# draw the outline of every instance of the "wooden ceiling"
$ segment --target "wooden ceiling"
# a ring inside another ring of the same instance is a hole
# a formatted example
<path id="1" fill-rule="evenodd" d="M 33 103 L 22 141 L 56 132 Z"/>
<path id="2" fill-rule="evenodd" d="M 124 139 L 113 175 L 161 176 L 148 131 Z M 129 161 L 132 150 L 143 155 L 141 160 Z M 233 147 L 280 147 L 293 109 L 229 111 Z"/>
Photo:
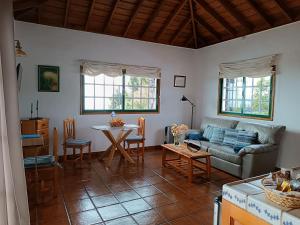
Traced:
<path id="1" fill-rule="evenodd" d="M 191 48 L 199 48 L 242 36 L 300 20 L 300 0 L 14 0 L 14 13 L 15 19 L 29 22 L 105 34 L 122 37 L 166 44 Z"/>

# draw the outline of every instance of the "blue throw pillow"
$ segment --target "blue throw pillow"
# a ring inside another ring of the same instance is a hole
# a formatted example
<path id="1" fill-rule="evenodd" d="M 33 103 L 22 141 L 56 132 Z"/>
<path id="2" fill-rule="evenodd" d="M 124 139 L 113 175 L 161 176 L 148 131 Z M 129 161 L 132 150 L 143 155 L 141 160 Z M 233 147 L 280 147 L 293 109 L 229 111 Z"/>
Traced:
<path id="1" fill-rule="evenodd" d="M 210 141 L 210 140 L 212 136 L 214 127 L 209 125 L 204 129 L 203 137 L 209 141 Z"/>
<path id="2" fill-rule="evenodd" d="M 238 136 L 238 130 L 234 129 L 225 129 L 225 133 L 223 142 L 222 144 L 226 146 L 228 146 L 232 148 L 236 145 Z"/>
<path id="3" fill-rule="evenodd" d="M 203 137 L 201 133 L 191 133 L 187 135 L 187 139 L 192 140 L 202 140 Z"/>
<path id="4" fill-rule="evenodd" d="M 253 144 L 257 143 L 258 135 L 258 133 L 257 132 L 247 131 L 239 130 L 238 132 L 237 141 L 234 147 L 234 151 L 237 153 L 243 148 L 252 144 Z"/>
<path id="5" fill-rule="evenodd" d="M 214 127 L 213 130 L 212 136 L 210 140 L 211 143 L 218 144 L 222 144 L 223 142 L 225 133 L 225 129 L 223 128 Z"/>

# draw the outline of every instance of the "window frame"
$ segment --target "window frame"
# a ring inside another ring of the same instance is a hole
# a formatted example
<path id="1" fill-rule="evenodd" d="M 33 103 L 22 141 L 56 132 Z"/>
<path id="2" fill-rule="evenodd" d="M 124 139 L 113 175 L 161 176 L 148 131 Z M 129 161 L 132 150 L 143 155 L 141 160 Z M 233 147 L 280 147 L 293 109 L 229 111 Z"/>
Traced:
<path id="1" fill-rule="evenodd" d="M 84 115 L 103 114 L 109 114 L 114 111 L 115 112 L 119 114 L 159 114 L 160 112 L 160 79 L 156 79 L 156 109 L 152 110 L 151 109 L 143 110 L 137 109 L 139 110 L 126 110 L 124 109 L 125 103 L 125 79 L 126 73 L 124 73 L 120 76 L 122 76 L 122 109 L 108 110 L 85 110 L 84 107 L 84 97 L 85 99 L 84 90 L 84 75 L 80 74 L 80 115 Z"/>
<path id="2" fill-rule="evenodd" d="M 218 110 L 217 114 L 222 116 L 226 116 L 243 118 L 254 119 L 263 120 L 267 120 L 271 121 L 273 120 L 274 112 L 274 108 L 275 88 L 275 82 L 276 78 L 274 73 L 270 78 L 270 88 L 269 107 L 269 111 L 268 115 L 251 114 L 242 112 L 240 113 L 230 112 L 226 112 L 222 111 L 222 106 L 223 90 L 223 86 L 224 78 L 219 78 L 218 95 Z M 246 77 L 243 77 L 243 84 L 242 91 L 243 95 L 242 104 L 244 107 L 245 103 L 245 97 L 246 81 Z"/>

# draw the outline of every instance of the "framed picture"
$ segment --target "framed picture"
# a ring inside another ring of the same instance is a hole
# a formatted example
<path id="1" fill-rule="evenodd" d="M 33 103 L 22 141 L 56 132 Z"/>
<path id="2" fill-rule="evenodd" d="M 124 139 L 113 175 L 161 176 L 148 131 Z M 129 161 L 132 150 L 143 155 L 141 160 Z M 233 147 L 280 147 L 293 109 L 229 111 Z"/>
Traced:
<path id="1" fill-rule="evenodd" d="M 57 66 L 52 66 L 38 65 L 38 91 L 41 92 L 59 92 L 59 67 Z"/>
<path id="2" fill-rule="evenodd" d="M 174 75 L 174 87 L 179 87 L 184 88 L 186 85 L 186 76 L 178 75 Z"/>

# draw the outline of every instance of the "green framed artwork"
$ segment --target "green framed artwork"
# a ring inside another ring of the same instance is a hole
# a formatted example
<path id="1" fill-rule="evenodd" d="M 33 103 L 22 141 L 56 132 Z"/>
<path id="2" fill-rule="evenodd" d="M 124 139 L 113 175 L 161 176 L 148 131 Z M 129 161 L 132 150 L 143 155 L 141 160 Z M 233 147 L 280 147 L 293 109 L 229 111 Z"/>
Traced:
<path id="1" fill-rule="evenodd" d="M 41 92 L 59 92 L 59 68 L 58 66 L 54 66 L 38 65 L 38 91 Z"/>

